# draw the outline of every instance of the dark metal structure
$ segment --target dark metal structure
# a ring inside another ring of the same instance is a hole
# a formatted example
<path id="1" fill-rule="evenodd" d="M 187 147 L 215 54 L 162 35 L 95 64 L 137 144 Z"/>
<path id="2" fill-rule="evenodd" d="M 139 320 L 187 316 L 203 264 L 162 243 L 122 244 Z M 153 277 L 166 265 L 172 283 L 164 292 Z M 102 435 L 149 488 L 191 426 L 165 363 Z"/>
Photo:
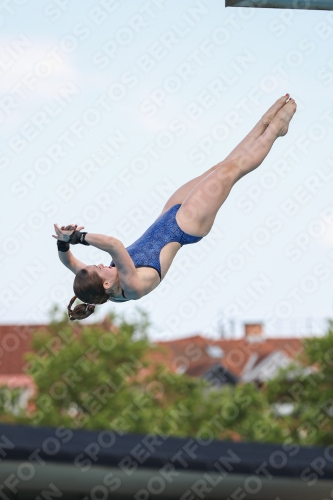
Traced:
<path id="1" fill-rule="evenodd" d="M 297 445 L 281 445 L 217 441 L 210 438 L 209 429 L 217 423 L 213 418 L 207 425 L 207 430 L 194 438 L 176 438 L 160 435 L 155 428 L 150 435 L 123 434 L 108 430 L 92 431 L 67 429 L 61 426 L 56 428 L 0 425 L 0 499 L 41 500 L 59 498 L 63 500 L 103 500 L 109 498 L 143 500 L 163 499 L 194 500 L 201 499 L 210 500 L 214 499 L 225 500 L 237 499 L 266 500 L 270 499 L 291 500 L 298 498 L 305 500 L 319 500 L 331 498 L 333 483 L 333 446 L 321 447 L 301 447 Z"/>
<path id="2" fill-rule="evenodd" d="M 333 10 L 333 0 L 226 0 L 225 5 L 227 7 L 245 7 L 266 8 L 289 9 L 295 9 L 318 10 Z"/>

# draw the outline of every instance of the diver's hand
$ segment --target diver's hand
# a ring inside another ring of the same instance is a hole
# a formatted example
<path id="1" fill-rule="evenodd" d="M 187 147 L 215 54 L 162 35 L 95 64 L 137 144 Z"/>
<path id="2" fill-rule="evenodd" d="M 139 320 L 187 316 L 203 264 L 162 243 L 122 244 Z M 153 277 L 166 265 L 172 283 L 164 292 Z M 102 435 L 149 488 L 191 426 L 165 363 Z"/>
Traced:
<path id="1" fill-rule="evenodd" d="M 79 228 L 77 224 L 70 224 L 66 226 L 61 226 L 61 228 L 57 225 L 59 224 L 54 224 L 54 229 L 57 235 L 58 236 L 52 235 L 55 239 L 56 239 L 60 241 L 69 242 L 70 236 L 73 232 L 75 230 L 79 231 L 84 228 L 84 226 L 80 226 Z"/>

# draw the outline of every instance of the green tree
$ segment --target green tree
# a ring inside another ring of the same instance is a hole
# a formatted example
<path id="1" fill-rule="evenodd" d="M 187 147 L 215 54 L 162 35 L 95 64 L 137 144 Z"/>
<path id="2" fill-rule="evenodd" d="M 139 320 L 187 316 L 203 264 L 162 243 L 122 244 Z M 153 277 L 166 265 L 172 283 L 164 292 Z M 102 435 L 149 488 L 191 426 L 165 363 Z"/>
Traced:
<path id="1" fill-rule="evenodd" d="M 266 389 L 268 402 L 272 405 L 288 405 L 290 410 L 289 415 L 280 418 L 281 424 L 288 434 L 290 440 L 301 444 L 313 444 L 322 445 L 331 444 L 333 439 L 333 329 L 333 321 L 329 320 L 326 334 L 322 337 L 316 337 L 303 340 L 304 352 L 297 362 L 281 371 L 277 377 L 269 382 Z"/>
<path id="2" fill-rule="evenodd" d="M 65 314 L 59 319 L 53 319 L 48 327 L 33 334 L 32 343 L 33 351 L 26 355 L 27 363 L 26 373 L 32 376 L 39 391 L 28 411 L 23 411 L 14 418 L 17 423 L 57 426 L 62 424 L 69 428 L 112 429 L 119 431 L 160 434 L 178 436 L 200 436 L 203 440 L 212 438 L 280 442 L 284 440 L 284 432 L 269 405 L 266 396 L 252 384 L 241 384 L 235 387 L 227 386 L 220 390 L 213 389 L 207 381 L 169 372 L 166 366 L 159 364 L 151 354 L 155 350 L 161 350 L 161 347 L 153 347 L 148 341 L 146 332 L 149 324 L 147 316 L 141 310 L 136 321 L 127 323 L 122 316 L 111 315 L 101 324 L 81 324 L 69 322 Z"/>
<path id="3" fill-rule="evenodd" d="M 0 422 L 5 423 L 15 423 L 17 416 L 19 412 L 18 406 L 19 404 L 19 400 L 22 390 L 21 388 L 10 388 L 4 385 L 0 387 Z"/>

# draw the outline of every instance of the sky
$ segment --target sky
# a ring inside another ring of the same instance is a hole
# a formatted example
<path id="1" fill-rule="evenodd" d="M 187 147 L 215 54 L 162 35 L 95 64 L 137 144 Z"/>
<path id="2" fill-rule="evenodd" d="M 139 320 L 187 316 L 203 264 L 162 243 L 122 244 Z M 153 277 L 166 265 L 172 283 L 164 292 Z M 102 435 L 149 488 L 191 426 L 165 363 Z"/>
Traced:
<path id="1" fill-rule="evenodd" d="M 79 5 L 71 0 L 43 1 L 8 0 L 2 3 L 0 13 L 0 169 L 1 175 L 0 324 L 32 324 L 48 322 L 50 309 L 55 303 L 64 311 L 73 295 L 74 274 L 59 262 L 52 225 L 82 224 L 87 232 L 113 235 L 127 246 L 137 239 L 158 216 L 167 200 L 178 187 L 222 161 L 244 137 L 276 99 L 289 92 L 299 105 L 286 136 L 278 139 L 262 165 L 239 180 L 218 213 L 211 233 L 198 243 L 181 248 L 161 285 L 139 301 L 99 306 L 86 323 L 115 311 L 130 319 L 137 318 L 138 307 L 149 313 L 151 339 L 166 340 L 199 333 L 216 339 L 222 334 L 240 336 L 242 322 L 266 322 L 268 335 L 304 334 L 304 322 L 311 320 L 313 329 L 321 329 L 325 318 L 332 317 L 333 231 L 333 155 L 331 138 L 333 130 L 333 59 L 329 49 L 333 38 L 333 12 L 277 9 L 225 8 L 222 1 L 211 0 L 81 1 Z M 72 249 L 74 255 L 86 264 L 111 264 L 108 254 L 97 249 L 78 245 Z"/>

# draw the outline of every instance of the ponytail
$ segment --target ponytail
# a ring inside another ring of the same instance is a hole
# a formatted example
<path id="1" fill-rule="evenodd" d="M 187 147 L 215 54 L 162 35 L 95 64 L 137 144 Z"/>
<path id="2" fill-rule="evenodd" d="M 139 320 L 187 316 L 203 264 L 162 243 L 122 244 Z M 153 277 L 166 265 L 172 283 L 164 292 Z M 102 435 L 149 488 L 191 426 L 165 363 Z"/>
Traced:
<path id="1" fill-rule="evenodd" d="M 94 312 L 96 304 L 102 304 L 107 302 L 115 294 L 112 292 L 106 293 L 103 284 L 103 280 L 96 271 L 92 271 L 88 272 L 87 268 L 82 268 L 76 275 L 74 280 L 73 289 L 75 294 L 69 303 L 67 308 L 70 321 L 71 320 L 81 320 L 87 318 Z M 77 297 L 84 303 L 79 304 L 72 310 L 71 308 Z"/>
<path id="2" fill-rule="evenodd" d="M 90 304 L 82 303 L 78 305 L 72 310 L 71 307 L 75 301 L 77 297 L 74 294 L 74 296 L 69 303 L 67 307 L 69 319 L 72 321 L 75 320 L 80 320 L 84 319 L 88 317 L 93 313 L 95 309 L 95 305 L 94 304 Z"/>

